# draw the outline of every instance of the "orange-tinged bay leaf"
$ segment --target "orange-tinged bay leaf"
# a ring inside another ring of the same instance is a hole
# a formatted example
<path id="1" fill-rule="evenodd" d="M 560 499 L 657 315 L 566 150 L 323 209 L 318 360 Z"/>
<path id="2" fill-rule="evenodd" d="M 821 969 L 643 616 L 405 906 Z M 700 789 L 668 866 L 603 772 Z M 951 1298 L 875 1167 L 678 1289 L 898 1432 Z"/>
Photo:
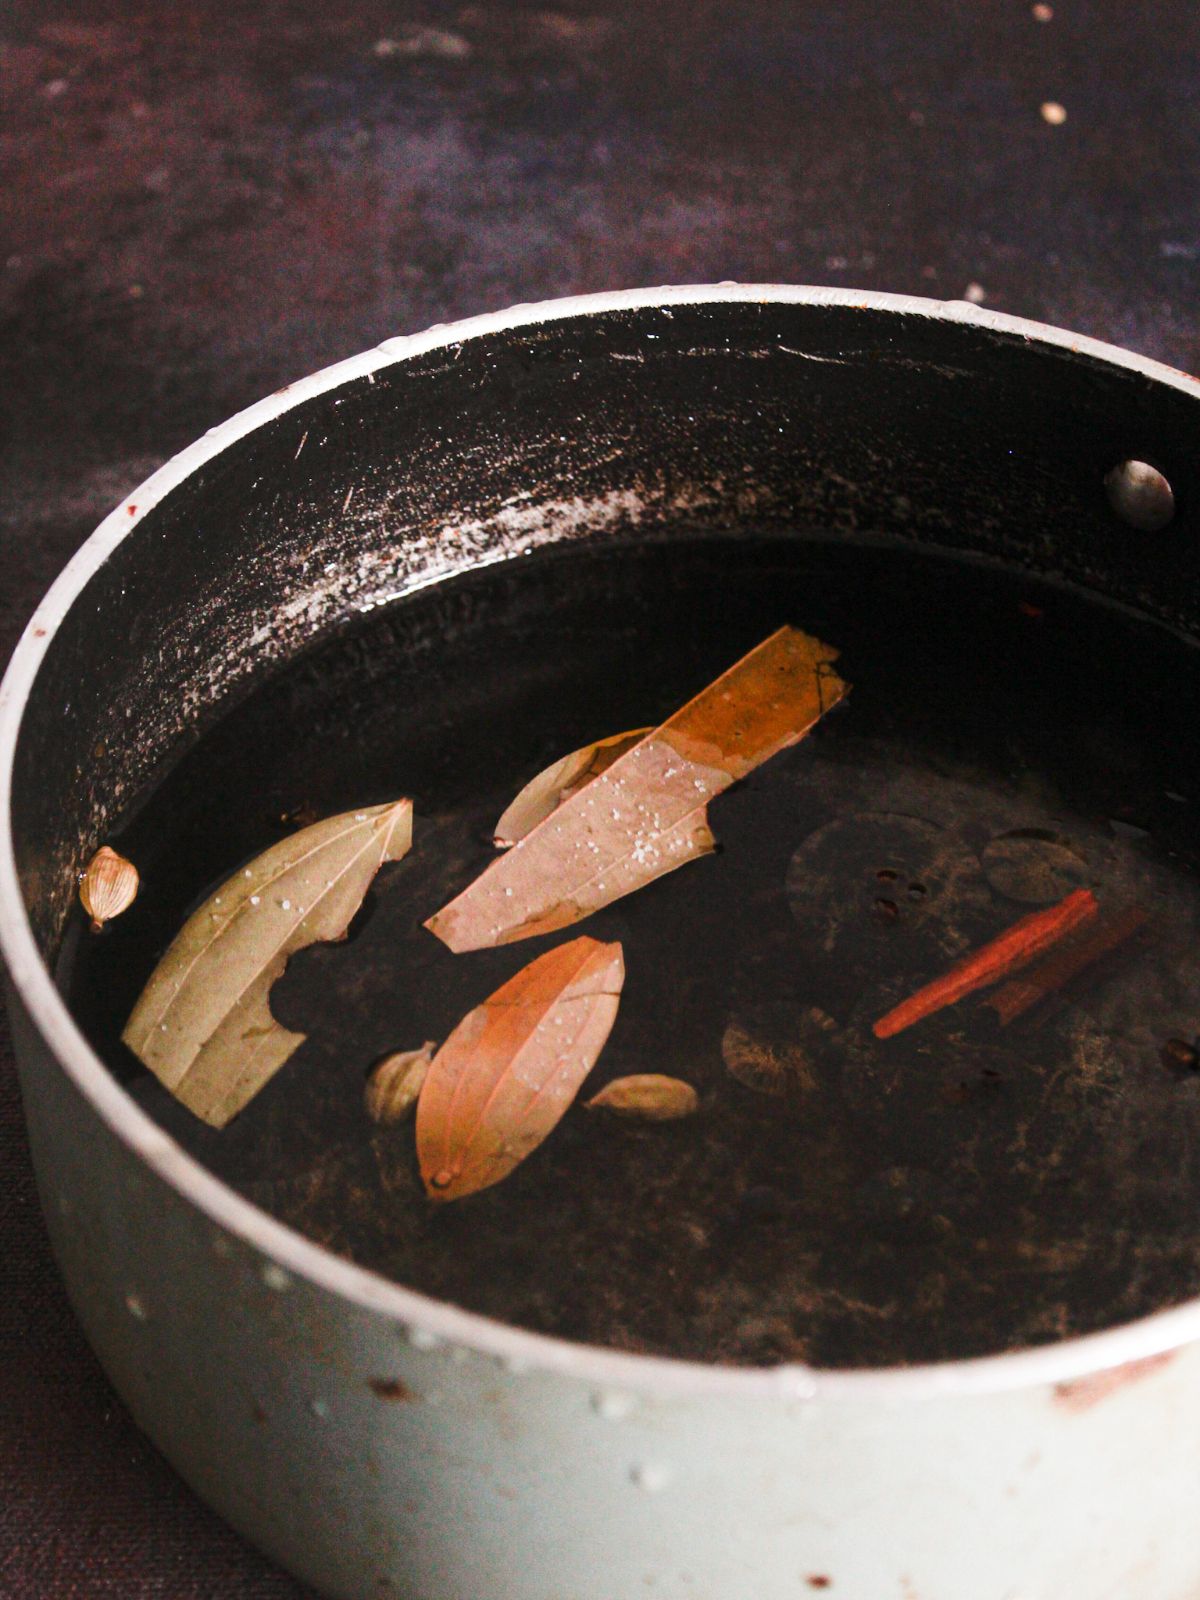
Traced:
<path id="1" fill-rule="evenodd" d="M 537 957 L 462 1020 L 432 1060 L 417 1104 L 417 1150 L 422 1180 L 431 1199 L 443 1202 L 462 1198 L 502 1180 L 547 1137 L 571 1103 L 603 1047 L 616 1016 L 624 977 L 622 945 L 581 937 Z"/>
<path id="2" fill-rule="evenodd" d="M 705 810 L 711 799 L 781 750 L 799 741 L 849 689 L 831 668 L 839 652 L 792 627 L 774 633 L 666 721 L 630 747 L 608 767 L 568 797 L 425 924 L 455 952 L 502 944 L 565 927 L 714 848 Z"/>
<path id="3" fill-rule="evenodd" d="M 605 770 L 627 750 L 640 741 L 651 730 L 644 727 L 591 743 L 554 762 L 540 772 L 521 790 L 502 815 L 495 828 L 493 842 L 498 848 L 509 849 L 555 811 L 560 804 Z"/>
<path id="4" fill-rule="evenodd" d="M 293 953 L 313 943 L 343 939 L 373 878 L 385 862 L 400 860 L 411 847 L 412 803 L 404 799 L 325 819 L 282 840 L 233 875 L 190 916 L 154 970 L 125 1027 L 121 1038 L 182 1104 L 213 1127 L 224 1127 L 263 1087 L 306 1037 L 285 1028 L 270 1014 L 269 993 Z"/>

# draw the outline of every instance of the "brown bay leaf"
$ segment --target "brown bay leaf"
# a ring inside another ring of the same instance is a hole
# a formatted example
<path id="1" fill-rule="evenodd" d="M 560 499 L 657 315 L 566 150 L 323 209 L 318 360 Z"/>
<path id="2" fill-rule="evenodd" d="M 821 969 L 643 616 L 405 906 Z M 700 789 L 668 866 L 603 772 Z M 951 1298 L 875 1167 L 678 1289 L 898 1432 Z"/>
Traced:
<path id="1" fill-rule="evenodd" d="M 675 1120 L 692 1115 L 699 1107 L 699 1097 L 693 1086 L 675 1077 L 652 1073 L 631 1075 L 616 1079 L 585 1103 L 587 1109 L 603 1109 L 625 1118 L 649 1121 Z"/>
<path id="2" fill-rule="evenodd" d="M 311 944 L 343 939 L 373 878 L 384 863 L 401 859 L 411 847 L 412 807 L 407 799 L 326 819 L 284 839 L 233 875 L 188 919 L 156 967 L 126 1024 L 122 1039 L 175 1097 L 209 1125 L 222 1128 L 246 1105 L 303 1042 L 305 1035 L 287 1030 L 270 1015 L 269 992 L 293 953 Z"/>
<path id="3" fill-rule="evenodd" d="M 644 727 L 591 743 L 556 761 L 541 771 L 523 788 L 501 816 L 494 831 L 493 842 L 498 848 L 509 849 L 553 813 L 562 802 L 603 772 L 627 750 L 640 741 L 652 729 Z"/>
<path id="4" fill-rule="evenodd" d="M 456 952 L 503 944 L 564 927 L 714 848 L 706 807 L 716 795 L 804 735 L 849 689 L 831 668 L 838 651 L 791 627 L 778 630 L 657 728 L 652 730 L 556 807 L 425 925 Z"/>
<path id="5" fill-rule="evenodd" d="M 429 1198 L 443 1202 L 459 1199 L 502 1180 L 546 1138 L 565 1112 L 600 1053 L 616 1017 L 624 975 L 621 945 L 582 937 L 551 950 L 531 962 L 462 1020 L 434 1057 L 418 1100 L 416 1136 L 420 1172 Z"/>

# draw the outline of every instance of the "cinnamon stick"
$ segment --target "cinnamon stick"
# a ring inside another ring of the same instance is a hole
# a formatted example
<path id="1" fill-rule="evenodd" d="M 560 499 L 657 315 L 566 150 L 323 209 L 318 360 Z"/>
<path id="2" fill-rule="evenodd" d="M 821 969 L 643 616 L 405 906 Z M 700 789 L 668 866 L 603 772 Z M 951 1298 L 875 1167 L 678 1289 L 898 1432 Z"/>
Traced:
<path id="1" fill-rule="evenodd" d="M 1096 928 L 1088 929 L 1026 973 L 997 990 L 985 1003 L 995 1009 L 1002 1025 L 1007 1025 L 1053 993 L 1063 988 L 1087 968 L 1102 959 L 1133 935 L 1146 920 L 1146 913 L 1137 907 L 1131 907 L 1101 919 Z"/>
<path id="2" fill-rule="evenodd" d="M 961 959 L 946 974 L 921 988 L 874 1023 L 873 1032 L 879 1039 L 889 1038 L 980 988 L 996 982 L 1032 962 L 1045 951 L 1098 912 L 1098 903 L 1090 890 L 1079 889 L 1056 905 L 1027 915 L 989 943 Z"/>

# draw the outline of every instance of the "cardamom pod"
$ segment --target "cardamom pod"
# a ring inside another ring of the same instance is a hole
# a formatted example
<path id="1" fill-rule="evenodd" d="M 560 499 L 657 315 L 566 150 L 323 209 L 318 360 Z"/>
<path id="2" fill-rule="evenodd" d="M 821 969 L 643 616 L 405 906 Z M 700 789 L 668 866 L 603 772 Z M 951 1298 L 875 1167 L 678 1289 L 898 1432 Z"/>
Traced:
<path id="1" fill-rule="evenodd" d="M 654 1121 L 676 1120 L 691 1115 L 698 1109 L 699 1098 L 695 1089 L 690 1084 L 673 1077 L 657 1074 L 636 1074 L 613 1080 L 585 1104 L 588 1109 L 602 1108 L 626 1118 Z"/>
<path id="2" fill-rule="evenodd" d="M 428 1041 L 420 1049 L 392 1053 L 381 1059 L 371 1071 L 365 1090 L 365 1104 L 371 1119 L 383 1125 L 395 1124 L 407 1119 L 413 1112 L 436 1048 L 436 1042 Z"/>
<path id="3" fill-rule="evenodd" d="M 127 910 L 136 897 L 139 886 L 139 873 L 133 863 L 105 845 L 96 852 L 79 878 L 79 897 L 85 911 L 91 919 L 91 930 L 98 933 L 105 923 Z"/>

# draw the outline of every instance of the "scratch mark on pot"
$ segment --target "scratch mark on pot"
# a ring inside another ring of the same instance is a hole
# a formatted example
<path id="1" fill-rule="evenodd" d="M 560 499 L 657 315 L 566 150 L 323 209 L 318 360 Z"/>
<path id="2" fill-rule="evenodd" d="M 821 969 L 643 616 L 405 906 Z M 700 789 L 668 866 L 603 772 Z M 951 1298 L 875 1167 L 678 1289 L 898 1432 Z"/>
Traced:
<path id="1" fill-rule="evenodd" d="M 795 356 L 802 359 L 822 364 L 849 365 L 850 361 L 844 358 L 817 355 L 780 344 L 775 348 L 783 353 Z"/>
<path id="2" fill-rule="evenodd" d="M 294 455 L 294 460 L 298 459 L 305 446 L 309 435 L 307 429 L 301 439 Z"/>
<path id="3" fill-rule="evenodd" d="M 1083 1412 L 1109 1397 L 1127 1385 L 1138 1381 L 1168 1364 L 1174 1359 L 1176 1352 L 1167 1351 L 1077 1379 L 1055 1384 L 1054 1395 L 1056 1403 L 1073 1412 Z"/>
<path id="4" fill-rule="evenodd" d="M 348 491 L 345 497 L 342 508 L 342 515 L 345 515 L 349 508 L 355 493 L 355 486 L 352 485 Z"/>
<path id="5" fill-rule="evenodd" d="M 368 1379 L 368 1387 L 381 1399 L 391 1402 L 414 1401 L 417 1397 L 413 1390 L 400 1379 L 377 1378 Z"/>

